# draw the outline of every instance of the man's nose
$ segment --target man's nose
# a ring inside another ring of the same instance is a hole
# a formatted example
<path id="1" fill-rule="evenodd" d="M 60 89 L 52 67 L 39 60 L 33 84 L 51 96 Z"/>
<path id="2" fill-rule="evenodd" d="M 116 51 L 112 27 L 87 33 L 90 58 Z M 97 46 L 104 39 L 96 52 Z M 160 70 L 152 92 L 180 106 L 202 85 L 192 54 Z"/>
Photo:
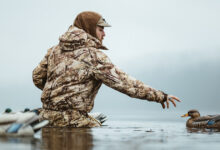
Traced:
<path id="1" fill-rule="evenodd" d="M 105 32 L 103 32 L 103 36 L 105 36 Z"/>

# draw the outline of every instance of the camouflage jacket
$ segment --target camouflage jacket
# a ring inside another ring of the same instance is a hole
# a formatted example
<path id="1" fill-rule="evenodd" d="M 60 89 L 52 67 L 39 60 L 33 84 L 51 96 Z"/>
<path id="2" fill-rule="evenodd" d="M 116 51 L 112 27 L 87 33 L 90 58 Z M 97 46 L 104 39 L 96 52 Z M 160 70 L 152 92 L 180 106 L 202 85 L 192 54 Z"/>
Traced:
<path id="1" fill-rule="evenodd" d="M 43 108 L 47 110 L 59 111 L 63 111 L 71 109 L 82 111 L 87 113 L 91 111 L 93 107 L 95 97 L 102 83 L 116 90 L 128 95 L 128 96 L 141 99 L 160 103 L 166 100 L 166 94 L 161 91 L 156 90 L 136 79 L 128 75 L 113 64 L 105 53 L 104 53 L 99 49 L 106 49 L 98 40 L 80 29 L 70 25 L 70 28 L 60 38 L 59 44 L 49 49 L 47 53 L 43 59 L 33 72 L 33 83 L 44 92 L 42 92 L 41 100 L 43 104 Z"/>

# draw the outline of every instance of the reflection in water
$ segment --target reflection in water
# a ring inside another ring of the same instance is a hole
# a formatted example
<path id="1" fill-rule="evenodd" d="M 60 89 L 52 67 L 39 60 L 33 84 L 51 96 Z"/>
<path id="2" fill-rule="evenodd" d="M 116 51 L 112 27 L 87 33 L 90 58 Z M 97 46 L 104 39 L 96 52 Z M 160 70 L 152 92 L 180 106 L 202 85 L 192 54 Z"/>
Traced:
<path id="1" fill-rule="evenodd" d="M 43 149 L 52 150 L 66 150 L 70 149 L 72 150 L 76 149 L 79 150 L 91 150 L 93 146 L 93 139 L 90 128 L 43 128 L 42 131 L 42 142 Z"/>
<path id="2" fill-rule="evenodd" d="M 0 142 L 3 143 L 14 144 L 18 143 L 27 144 L 36 143 L 36 142 L 41 140 L 37 139 L 36 139 L 32 137 L 8 137 L 4 136 L 6 137 L 0 137 Z"/>
<path id="3" fill-rule="evenodd" d="M 209 129 L 200 129 L 186 128 L 184 122 L 165 122 L 157 121 L 159 122 L 141 121 L 123 121 L 108 121 L 108 125 L 96 128 L 43 128 L 42 132 L 41 132 L 33 137 L 28 137 L 24 138 L 18 137 L 0 137 L 0 150 L 30 150 L 83 150 L 119 150 L 123 149 L 128 150 L 139 150 L 152 149 L 156 150 L 173 149 L 183 150 L 188 149 L 198 150 L 205 149 L 205 150 L 210 149 L 212 150 L 215 149 L 219 150 L 220 144 L 220 131 Z"/>
<path id="4" fill-rule="evenodd" d="M 41 140 L 37 138 L 33 137 L 9 137 L 3 136 L 5 137 L 0 137 L 0 148 L 3 149 L 4 149 L 4 147 L 7 149 L 19 149 L 18 146 L 22 148 L 20 149 L 26 149 L 30 147 L 31 147 L 32 150 L 39 149 L 41 146 Z"/>
<path id="5" fill-rule="evenodd" d="M 187 132 L 190 133 L 207 133 L 220 132 L 220 129 L 214 129 L 200 128 L 187 128 Z"/>

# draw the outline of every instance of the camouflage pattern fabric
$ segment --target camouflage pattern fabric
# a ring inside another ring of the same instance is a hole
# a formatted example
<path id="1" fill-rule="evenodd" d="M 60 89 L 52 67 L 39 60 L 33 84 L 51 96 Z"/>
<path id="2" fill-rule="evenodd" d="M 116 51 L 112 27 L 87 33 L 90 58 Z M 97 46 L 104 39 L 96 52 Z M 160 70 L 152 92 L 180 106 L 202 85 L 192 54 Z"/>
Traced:
<path id="1" fill-rule="evenodd" d="M 97 93 L 103 82 L 106 85 L 131 97 L 160 103 L 164 101 L 167 95 L 161 91 L 154 89 L 138 80 L 130 76 L 121 70 L 112 63 L 106 54 L 99 49 L 107 49 L 98 40 L 87 33 L 85 31 L 71 25 L 67 31 L 58 39 L 60 40 L 59 44 L 49 49 L 47 53 L 43 59 L 33 72 L 33 82 L 39 89 L 43 90 L 41 98 L 43 105 L 43 110 L 41 114 L 44 119 L 49 119 L 54 126 L 74 126 L 78 127 L 83 126 L 87 126 L 91 127 L 90 121 L 92 122 L 90 118 L 86 114 L 92 110 L 94 104 L 94 100 Z M 76 125 L 77 121 L 81 122 L 80 125 Z"/>
<path id="2" fill-rule="evenodd" d="M 40 116 L 44 119 L 48 119 L 49 121 L 49 125 L 46 126 L 53 127 L 97 127 L 101 126 L 101 123 L 87 114 L 88 113 L 85 113 L 75 110 L 57 111 L 42 109 Z"/>

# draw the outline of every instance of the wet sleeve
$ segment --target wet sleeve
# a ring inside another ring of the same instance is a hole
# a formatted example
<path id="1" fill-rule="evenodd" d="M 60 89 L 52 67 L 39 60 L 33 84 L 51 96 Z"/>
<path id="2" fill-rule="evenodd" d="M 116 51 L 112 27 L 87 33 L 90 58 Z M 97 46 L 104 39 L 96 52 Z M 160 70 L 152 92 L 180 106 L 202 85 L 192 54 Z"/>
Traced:
<path id="1" fill-rule="evenodd" d="M 39 64 L 33 71 L 32 74 L 32 78 L 35 85 L 37 87 L 42 90 L 43 90 L 44 87 L 47 79 L 47 66 L 48 58 L 52 49 L 51 47 L 47 52 L 47 53 L 43 59 Z"/>
<path id="2" fill-rule="evenodd" d="M 161 91 L 155 89 L 132 77 L 127 74 L 121 70 L 113 64 L 111 62 L 109 58 L 102 52 L 100 51 L 96 53 L 95 63 L 96 61 L 96 63 L 93 68 L 93 73 L 94 77 L 98 80 L 100 80 L 106 85 L 131 97 L 160 103 L 167 100 L 167 94 Z"/>

